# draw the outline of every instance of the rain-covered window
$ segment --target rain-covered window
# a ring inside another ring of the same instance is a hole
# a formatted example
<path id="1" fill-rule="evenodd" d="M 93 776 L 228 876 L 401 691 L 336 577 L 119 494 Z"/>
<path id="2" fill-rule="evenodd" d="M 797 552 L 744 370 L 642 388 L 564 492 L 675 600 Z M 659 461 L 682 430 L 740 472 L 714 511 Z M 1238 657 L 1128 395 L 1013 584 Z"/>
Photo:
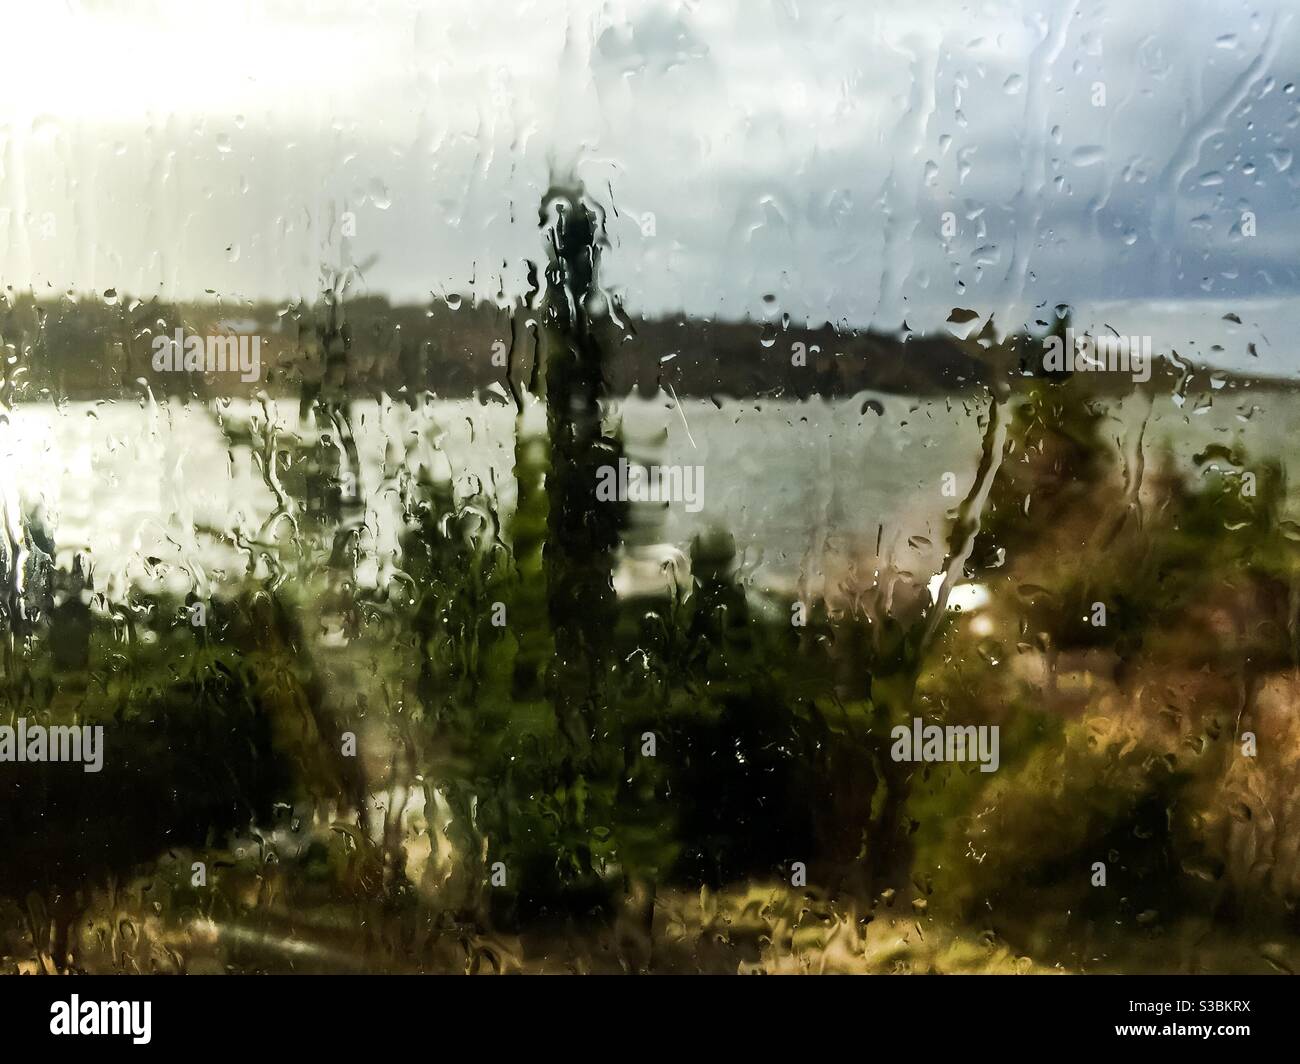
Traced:
<path id="1" fill-rule="evenodd" d="M 505 2 L 25 3 L 4 9 L 0 72 L 0 968 L 9 972 L 740 972 L 1287 971 L 1300 964 L 1300 498 L 1296 494 L 1299 25 L 1289 3 L 1123 2 Z"/>

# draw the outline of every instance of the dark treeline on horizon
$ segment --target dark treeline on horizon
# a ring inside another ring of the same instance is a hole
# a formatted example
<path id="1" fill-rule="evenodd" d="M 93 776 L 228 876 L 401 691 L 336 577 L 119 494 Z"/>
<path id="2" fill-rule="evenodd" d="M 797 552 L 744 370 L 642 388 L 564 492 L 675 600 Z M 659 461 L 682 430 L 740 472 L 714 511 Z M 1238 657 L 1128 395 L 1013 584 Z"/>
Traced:
<path id="1" fill-rule="evenodd" d="M 304 391 L 344 397 L 430 393 L 442 399 L 495 393 L 504 399 L 529 381 L 536 356 L 536 313 L 529 308 L 451 300 L 426 305 L 390 303 L 383 296 L 360 296 L 335 304 L 180 302 L 91 295 L 39 299 L 27 292 L 0 297 L 0 337 L 10 361 L 5 387 L 14 401 L 38 401 L 52 394 L 72 400 L 138 396 L 143 380 L 154 394 L 211 398 L 257 394 L 298 395 Z M 924 397 L 970 394 L 1000 376 L 1034 374 L 1038 338 L 1015 334 L 998 343 L 989 324 L 960 336 L 848 330 L 826 324 L 812 328 L 747 320 L 709 320 L 681 315 L 638 317 L 625 313 L 604 323 L 609 395 L 665 392 L 694 397 L 846 397 L 868 391 Z M 244 334 L 261 338 L 260 374 L 252 383 L 234 373 L 205 374 L 156 370 L 153 364 L 154 339 L 179 330 L 188 335 Z M 1151 386 L 1165 391 L 1179 382 L 1195 391 L 1208 387 L 1209 371 L 1188 370 L 1158 358 Z M 1130 391 L 1132 382 L 1099 373 L 1091 383 L 1098 392 Z M 1215 376 L 1236 388 L 1266 381 L 1216 371 Z"/>

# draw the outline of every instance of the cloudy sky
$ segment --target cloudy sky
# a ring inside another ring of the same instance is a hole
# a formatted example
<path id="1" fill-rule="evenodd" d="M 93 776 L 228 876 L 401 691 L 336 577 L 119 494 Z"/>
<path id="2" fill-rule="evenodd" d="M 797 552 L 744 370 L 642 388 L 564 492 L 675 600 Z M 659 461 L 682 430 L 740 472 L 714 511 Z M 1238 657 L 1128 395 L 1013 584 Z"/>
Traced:
<path id="1" fill-rule="evenodd" d="M 1296 373 L 1290 339 L 1300 322 L 1300 191 L 1294 158 L 1300 115 L 1300 15 L 1287 0 L 1050 0 L 963 4 L 955 0 L 550 0 L 527 3 L 488 0 L 117 3 L 6 0 L 5 62 L 0 65 L 0 274 L 10 287 L 249 299 L 311 297 L 324 264 L 361 263 L 365 288 L 400 300 L 520 292 L 527 262 L 540 254 L 536 206 L 552 172 L 574 171 L 610 214 L 606 280 L 632 309 L 731 317 L 789 314 L 793 321 L 939 329 L 953 307 L 970 307 L 1008 330 L 1071 304 L 1081 322 L 1152 334 L 1194 360 Z"/>

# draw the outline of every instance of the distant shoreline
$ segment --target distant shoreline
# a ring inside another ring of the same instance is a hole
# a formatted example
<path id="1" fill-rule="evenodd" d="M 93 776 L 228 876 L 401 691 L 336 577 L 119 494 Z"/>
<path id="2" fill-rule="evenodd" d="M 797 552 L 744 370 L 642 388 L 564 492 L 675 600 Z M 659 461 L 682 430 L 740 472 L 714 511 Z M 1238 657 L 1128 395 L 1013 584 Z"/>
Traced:
<path id="1" fill-rule="evenodd" d="M 3 401 L 75 400 L 180 395 L 204 400 L 260 394 L 338 400 L 386 394 L 510 400 L 511 392 L 529 389 L 535 377 L 540 312 L 522 305 L 508 310 L 489 304 L 391 305 L 379 297 L 357 297 L 329 319 L 329 307 L 269 304 L 229 307 L 216 303 L 171 303 L 120 298 L 39 299 L 19 293 L 0 304 L 0 331 L 21 357 L 22 373 L 11 373 Z M 751 321 L 719 321 L 677 316 L 650 318 L 620 314 L 619 322 L 599 318 L 596 339 L 604 351 L 606 395 L 669 393 L 683 397 L 733 399 L 777 397 L 843 399 L 871 392 L 922 398 L 970 396 L 983 393 L 997 378 L 1015 386 L 1041 346 L 1042 338 L 1018 334 L 997 340 L 988 324 L 965 337 L 782 326 Z M 198 373 L 156 373 L 150 357 L 154 338 L 181 329 L 200 335 L 261 336 L 263 373 L 253 382 Z M 1300 391 L 1300 378 L 1253 375 L 1185 362 L 1179 365 L 1157 347 L 1151 380 L 1139 385 L 1117 374 L 1085 374 L 1087 393 L 1113 397 L 1139 392 Z"/>

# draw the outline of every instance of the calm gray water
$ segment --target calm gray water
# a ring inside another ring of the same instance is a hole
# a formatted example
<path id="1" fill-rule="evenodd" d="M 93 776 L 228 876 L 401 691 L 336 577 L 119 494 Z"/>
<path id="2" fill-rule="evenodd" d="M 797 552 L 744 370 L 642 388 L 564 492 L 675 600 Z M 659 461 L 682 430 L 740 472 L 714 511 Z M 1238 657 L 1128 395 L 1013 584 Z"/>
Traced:
<path id="1" fill-rule="evenodd" d="M 619 575 L 620 589 L 663 581 L 663 568 L 703 529 L 721 527 L 734 534 L 743 571 L 755 588 L 791 588 L 819 596 L 852 566 L 875 566 L 877 555 L 923 582 L 939 567 L 952 499 L 942 495 L 943 474 L 952 472 L 961 496 L 973 480 L 981 443 L 983 402 L 863 395 L 847 401 L 733 401 L 720 409 L 708 401 L 630 400 L 615 404 L 629 455 L 644 463 L 702 467 L 702 508 L 692 513 L 682 504 L 637 507 L 640 528 L 629 543 Z M 0 427 L 3 504 L 12 531 L 21 515 L 38 518 L 57 543 L 60 564 L 68 566 L 75 551 L 90 551 L 99 589 L 119 595 L 130 581 L 149 581 L 144 559 L 158 558 L 192 572 L 199 585 L 239 580 L 258 553 L 236 543 L 287 541 L 293 530 L 288 520 L 275 520 L 276 498 L 251 447 L 231 446 L 220 425 L 253 423 L 259 440 L 314 442 L 317 429 L 299 421 L 297 403 L 100 402 L 19 405 Z M 400 402 L 357 402 L 350 409 L 361 462 L 359 489 L 365 504 L 363 583 L 374 583 L 396 564 L 400 516 L 394 455 L 408 469 L 423 464 L 467 495 L 481 482 L 496 494 L 503 514 L 513 508 L 514 408 L 466 400 L 431 402 L 414 412 Z M 1253 400 L 1222 396 L 1182 402 L 1164 395 L 1153 402 L 1145 440 L 1149 467 L 1160 447 L 1170 446 L 1182 464 L 1209 442 L 1245 442 L 1253 456 L 1281 455 L 1290 471 L 1296 459 L 1288 430 L 1298 409 L 1296 397 L 1268 394 Z M 1127 449 L 1149 407 L 1145 398 L 1112 405 L 1113 437 Z M 536 408 L 524 419 L 530 427 L 542 424 Z"/>

